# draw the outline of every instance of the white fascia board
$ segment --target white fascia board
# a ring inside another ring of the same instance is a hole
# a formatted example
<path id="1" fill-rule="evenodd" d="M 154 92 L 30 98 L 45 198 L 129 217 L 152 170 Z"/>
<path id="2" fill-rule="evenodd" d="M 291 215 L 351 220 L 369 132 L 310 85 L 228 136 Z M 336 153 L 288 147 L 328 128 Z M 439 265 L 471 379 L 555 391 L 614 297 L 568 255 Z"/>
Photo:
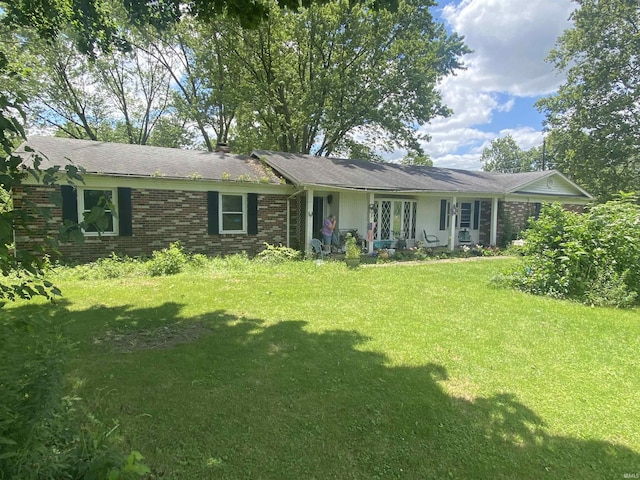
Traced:
<path id="1" fill-rule="evenodd" d="M 125 187 L 146 189 L 169 190 L 200 191 L 222 190 L 243 193 L 276 194 L 290 195 L 294 190 L 291 185 L 280 185 L 248 182 L 228 181 L 217 181 L 198 179 L 172 179 L 159 177 L 155 178 L 126 176 L 86 174 L 82 175 L 84 182 L 74 182 L 79 186 Z M 28 185 L 39 185 L 32 176 L 22 183 Z M 67 184 L 65 175 L 59 175 L 59 184 Z"/>
<path id="2" fill-rule="evenodd" d="M 532 193 L 533 194 L 521 193 L 514 193 L 502 196 L 498 199 L 508 202 L 542 203 L 553 203 L 558 202 L 564 204 L 574 204 L 585 205 L 592 203 L 593 199 L 577 196 L 573 196 L 569 195 L 565 196 L 555 195 L 548 195 L 548 196 Z"/>

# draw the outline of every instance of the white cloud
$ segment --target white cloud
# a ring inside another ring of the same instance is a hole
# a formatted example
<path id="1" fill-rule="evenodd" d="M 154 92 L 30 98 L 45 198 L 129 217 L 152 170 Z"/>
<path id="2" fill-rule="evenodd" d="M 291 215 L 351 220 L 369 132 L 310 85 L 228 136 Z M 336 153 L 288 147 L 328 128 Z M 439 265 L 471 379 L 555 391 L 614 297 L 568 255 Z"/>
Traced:
<path id="1" fill-rule="evenodd" d="M 522 150 L 528 150 L 534 147 L 541 145 L 543 140 L 543 134 L 542 132 L 531 127 L 519 127 L 521 128 L 509 129 L 504 129 L 499 132 L 498 137 L 504 137 L 508 135 L 511 135 Z"/>
<path id="2" fill-rule="evenodd" d="M 494 112 L 511 112 L 518 97 L 535 97 L 552 93 L 563 80 L 545 59 L 560 34 L 570 26 L 569 15 L 576 5 L 570 0 L 464 0 L 444 5 L 442 16 L 454 31 L 465 37 L 465 42 L 474 52 L 463 59 L 467 69 L 454 76 L 445 78 L 440 86 L 444 102 L 455 112 L 448 119 L 437 119 L 420 128 L 420 133 L 428 133 L 433 141 L 423 145 L 434 161 L 434 165 L 454 168 L 481 169 L 480 157 L 483 149 L 494 139 L 510 133 L 524 150 L 540 144 L 542 139 L 541 126 L 522 126 L 515 117 L 513 128 L 491 129 Z"/>
<path id="3" fill-rule="evenodd" d="M 443 16 L 455 31 L 464 36 L 467 44 L 474 52 L 466 58 L 471 75 L 467 75 L 480 91 L 499 91 L 521 96 L 531 96 L 550 93 L 556 89 L 562 79 L 557 76 L 545 59 L 552 48 L 557 38 L 570 24 L 568 18 L 575 5 L 569 0 L 463 0 L 459 5 L 450 4 L 444 7 Z"/>

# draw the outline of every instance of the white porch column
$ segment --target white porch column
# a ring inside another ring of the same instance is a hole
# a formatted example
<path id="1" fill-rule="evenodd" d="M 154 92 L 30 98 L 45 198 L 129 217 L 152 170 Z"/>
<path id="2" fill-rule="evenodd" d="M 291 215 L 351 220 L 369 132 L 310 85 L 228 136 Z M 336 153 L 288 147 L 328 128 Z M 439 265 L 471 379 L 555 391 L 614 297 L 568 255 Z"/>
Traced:
<path id="1" fill-rule="evenodd" d="M 368 223 L 372 223 L 374 218 L 374 214 L 372 209 L 370 207 L 375 204 L 374 203 L 375 201 L 375 197 L 374 193 L 369 193 L 368 204 Z M 376 240 L 373 237 L 372 241 L 368 242 L 367 248 L 370 255 L 373 251 L 373 240 Z"/>
<path id="2" fill-rule="evenodd" d="M 450 222 L 450 234 L 449 245 L 450 251 L 454 251 L 455 247 L 455 237 L 457 218 L 457 213 L 458 209 L 457 204 L 457 197 L 453 196 L 450 206 L 451 211 Z"/>
<path id="3" fill-rule="evenodd" d="M 311 241 L 313 237 L 313 204 L 314 192 L 312 188 L 306 191 L 306 211 L 305 234 L 305 250 L 307 254 L 311 253 Z"/>
<path id="4" fill-rule="evenodd" d="M 490 245 L 495 246 L 497 243 L 497 232 L 498 210 L 498 197 L 492 199 L 491 215 L 490 238 Z"/>

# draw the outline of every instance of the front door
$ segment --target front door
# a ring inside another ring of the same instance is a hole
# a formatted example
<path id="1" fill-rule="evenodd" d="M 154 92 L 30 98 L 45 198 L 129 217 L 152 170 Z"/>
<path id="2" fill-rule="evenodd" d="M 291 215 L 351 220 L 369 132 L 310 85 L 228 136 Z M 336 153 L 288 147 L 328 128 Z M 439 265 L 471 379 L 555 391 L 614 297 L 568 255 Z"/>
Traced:
<path id="1" fill-rule="evenodd" d="M 320 230 L 322 229 L 323 224 L 325 216 L 324 213 L 324 197 L 314 196 L 313 201 L 313 231 L 311 237 L 314 238 L 322 239 Z"/>
<path id="2" fill-rule="evenodd" d="M 374 235 L 374 240 L 415 239 L 416 231 L 416 222 L 417 202 L 412 200 L 406 200 L 391 199 L 387 200 L 375 200 L 374 221 L 376 224 Z"/>

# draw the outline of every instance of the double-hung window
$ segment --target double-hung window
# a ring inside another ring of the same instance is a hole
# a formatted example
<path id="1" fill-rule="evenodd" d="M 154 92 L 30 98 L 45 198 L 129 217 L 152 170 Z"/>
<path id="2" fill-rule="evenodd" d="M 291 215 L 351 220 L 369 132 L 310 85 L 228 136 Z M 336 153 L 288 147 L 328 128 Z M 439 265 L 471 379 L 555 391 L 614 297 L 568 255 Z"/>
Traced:
<path id="1" fill-rule="evenodd" d="M 471 222 L 472 204 L 469 202 L 462 202 L 460 210 L 460 228 L 471 228 Z"/>
<path id="2" fill-rule="evenodd" d="M 220 233 L 226 234 L 237 233 L 247 233 L 247 194 L 228 194 L 220 193 L 220 207 L 219 216 Z"/>
<path id="3" fill-rule="evenodd" d="M 104 235 L 118 235 L 118 222 L 114 222 L 114 214 L 117 210 L 117 202 L 118 200 L 117 189 L 106 189 L 78 188 L 78 218 L 87 222 L 84 232 L 88 236 L 101 234 Z"/>

